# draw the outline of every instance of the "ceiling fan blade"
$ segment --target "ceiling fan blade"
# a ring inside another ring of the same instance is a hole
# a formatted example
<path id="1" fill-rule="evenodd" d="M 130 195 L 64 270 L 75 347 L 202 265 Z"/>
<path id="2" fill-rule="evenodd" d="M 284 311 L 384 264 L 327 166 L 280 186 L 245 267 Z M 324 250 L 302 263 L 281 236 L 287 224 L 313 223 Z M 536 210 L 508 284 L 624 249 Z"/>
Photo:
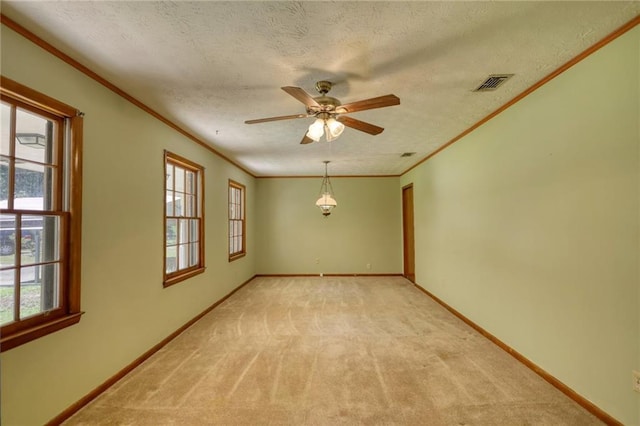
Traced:
<path id="1" fill-rule="evenodd" d="M 363 100 L 341 105 L 336 108 L 336 112 L 341 113 L 350 113 L 365 110 L 385 107 L 392 106 L 400 104 L 400 99 L 396 96 L 392 94 L 364 100 Z"/>
<path id="2" fill-rule="evenodd" d="M 351 128 L 373 135 L 379 134 L 383 132 L 384 128 L 359 120 L 352 118 L 348 116 L 339 116 L 336 120 Z"/>
<path id="3" fill-rule="evenodd" d="M 297 87 L 290 86 L 287 86 L 280 88 L 304 104 L 308 107 L 320 107 L 320 105 L 314 98 L 301 88 Z"/>
<path id="4" fill-rule="evenodd" d="M 304 118 L 306 118 L 310 116 L 306 114 L 297 114 L 293 115 L 281 116 L 265 118 L 260 119 L 248 120 L 245 121 L 245 124 L 253 124 L 274 121 L 291 119 Z"/>
<path id="5" fill-rule="evenodd" d="M 300 143 L 301 144 L 308 144 L 313 142 L 315 141 L 307 136 L 306 137 L 306 132 Z"/>

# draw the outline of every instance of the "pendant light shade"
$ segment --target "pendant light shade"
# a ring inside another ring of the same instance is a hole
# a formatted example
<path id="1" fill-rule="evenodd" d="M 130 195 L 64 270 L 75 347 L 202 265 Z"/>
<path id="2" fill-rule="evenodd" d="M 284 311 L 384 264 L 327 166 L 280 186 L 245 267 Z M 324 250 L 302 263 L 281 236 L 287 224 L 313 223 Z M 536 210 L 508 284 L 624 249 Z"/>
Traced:
<path id="1" fill-rule="evenodd" d="M 306 135 L 308 137 L 316 142 L 318 142 L 322 136 L 324 132 L 324 120 L 317 118 L 309 127 L 309 129 Z"/>
<path id="2" fill-rule="evenodd" d="M 316 206 L 320 208 L 322 212 L 322 214 L 326 217 L 330 215 L 333 208 L 337 206 L 337 203 L 333 195 L 333 189 L 330 181 L 328 176 L 327 167 L 329 161 L 324 161 L 325 165 L 325 174 L 322 181 L 320 191 L 320 198 L 316 202 Z"/>
<path id="3" fill-rule="evenodd" d="M 344 130 L 345 126 L 334 118 L 327 119 L 325 124 L 326 136 L 327 141 L 331 141 L 335 139 L 341 135 Z"/>

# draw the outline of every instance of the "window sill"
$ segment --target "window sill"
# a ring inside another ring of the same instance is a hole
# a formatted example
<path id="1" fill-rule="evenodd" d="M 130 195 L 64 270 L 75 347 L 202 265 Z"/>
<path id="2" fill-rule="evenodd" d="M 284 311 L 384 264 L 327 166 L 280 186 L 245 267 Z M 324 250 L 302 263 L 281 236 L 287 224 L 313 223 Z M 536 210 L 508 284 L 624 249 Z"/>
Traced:
<path id="1" fill-rule="evenodd" d="M 32 327 L 28 329 L 5 336 L 0 339 L 0 352 L 4 352 L 31 341 L 55 332 L 75 324 L 79 322 L 84 312 L 80 312 L 67 315 L 52 321 Z"/>
<path id="2" fill-rule="evenodd" d="M 246 254 L 245 252 L 241 252 L 243 253 L 239 253 L 232 255 L 229 256 L 228 261 L 231 262 L 241 258 L 247 255 Z"/>
<path id="3" fill-rule="evenodd" d="M 163 287 L 169 287 L 180 282 L 205 272 L 205 267 L 201 267 L 193 270 L 188 271 L 180 275 L 168 278 L 165 279 L 163 283 Z"/>

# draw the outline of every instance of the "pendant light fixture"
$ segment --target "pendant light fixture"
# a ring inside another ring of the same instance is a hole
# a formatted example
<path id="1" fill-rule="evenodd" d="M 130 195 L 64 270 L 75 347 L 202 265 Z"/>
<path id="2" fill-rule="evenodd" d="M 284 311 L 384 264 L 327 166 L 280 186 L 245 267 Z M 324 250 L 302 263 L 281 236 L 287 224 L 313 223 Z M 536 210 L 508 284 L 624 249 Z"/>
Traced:
<path id="1" fill-rule="evenodd" d="M 328 174 L 328 163 L 331 161 L 324 161 L 325 167 L 325 173 L 321 184 L 320 193 L 320 198 L 316 201 L 316 205 L 321 209 L 323 215 L 326 217 L 330 215 L 333 208 L 337 206 L 337 203 L 333 195 L 333 190 Z"/>

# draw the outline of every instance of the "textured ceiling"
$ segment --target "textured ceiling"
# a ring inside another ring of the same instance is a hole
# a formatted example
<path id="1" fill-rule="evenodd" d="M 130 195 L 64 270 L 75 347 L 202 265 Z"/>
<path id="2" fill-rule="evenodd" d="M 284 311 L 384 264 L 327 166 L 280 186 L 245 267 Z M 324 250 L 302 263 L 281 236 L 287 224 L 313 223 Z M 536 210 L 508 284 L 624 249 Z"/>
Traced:
<path id="1" fill-rule="evenodd" d="M 2 13 L 202 140 L 257 176 L 323 174 L 323 160 L 331 160 L 330 175 L 399 175 L 420 160 L 640 13 L 640 2 L 219 2 L 207 1 L 27 2 L 2 0 Z M 299 86 L 315 97 L 314 83 L 322 79 L 336 83 L 330 94 L 345 103 L 392 93 L 401 98 L 401 105 L 354 113 L 350 116 L 386 128 L 382 134 L 374 136 L 349 128 L 336 141 L 299 145 L 312 118 L 247 125 L 245 119 L 304 113 L 305 106 L 279 88 L 283 86 Z M 516 75 L 494 92 L 478 93 L 472 92 L 489 74 L 508 73 Z M 402 152 L 416 152 L 414 157 L 400 158 Z"/>

